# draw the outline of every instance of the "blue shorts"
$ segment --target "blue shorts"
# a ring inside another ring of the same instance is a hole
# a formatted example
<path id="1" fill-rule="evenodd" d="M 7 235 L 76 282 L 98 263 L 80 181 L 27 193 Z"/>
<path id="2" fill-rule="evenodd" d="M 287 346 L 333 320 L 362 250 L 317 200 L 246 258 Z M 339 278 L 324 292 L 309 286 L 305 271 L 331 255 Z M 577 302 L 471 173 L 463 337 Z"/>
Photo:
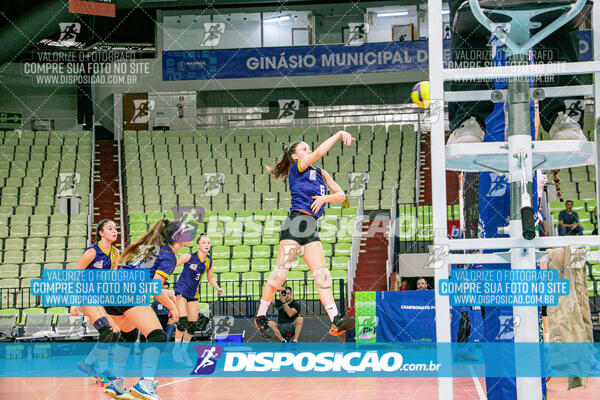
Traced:
<path id="1" fill-rule="evenodd" d="M 175 290 L 175 295 L 177 296 L 181 296 L 187 300 L 189 302 L 198 301 L 198 298 L 194 297 L 196 296 L 189 297 L 183 294 L 179 293 L 176 291 Z"/>

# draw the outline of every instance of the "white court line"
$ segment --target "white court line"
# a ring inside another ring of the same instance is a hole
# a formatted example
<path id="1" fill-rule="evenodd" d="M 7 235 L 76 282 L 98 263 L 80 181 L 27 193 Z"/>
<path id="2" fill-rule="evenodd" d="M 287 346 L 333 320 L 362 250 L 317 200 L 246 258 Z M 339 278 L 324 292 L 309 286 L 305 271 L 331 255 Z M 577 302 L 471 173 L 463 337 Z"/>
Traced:
<path id="1" fill-rule="evenodd" d="M 184 378 L 179 380 L 167 383 L 163 385 L 159 385 L 158 388 L 160 388 L 174 384 L 182 382 L 196 378 L 194 377 L 187 377 L 189 378 Z"/>
<path id="2" fill-rule="evenodd" d="M 475 376 L 476 375 L 471 365 L 468 366 L 470 372 L 472 376 L 472 378 L 480 400 L 486 400 L 487 398 L 486 394 L 484 393 L 483 389 L 479 380 L 479 377 Z"/>

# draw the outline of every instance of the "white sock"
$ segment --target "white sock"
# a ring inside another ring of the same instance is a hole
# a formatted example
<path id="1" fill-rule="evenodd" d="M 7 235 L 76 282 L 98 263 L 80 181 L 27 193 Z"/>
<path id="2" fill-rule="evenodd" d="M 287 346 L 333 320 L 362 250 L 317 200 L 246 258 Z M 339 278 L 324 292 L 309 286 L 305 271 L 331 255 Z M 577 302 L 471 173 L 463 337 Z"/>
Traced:
<path id="1" fill-rule="evenodd" d="M 108 361 L 98 361 L 97 365 L 98 367 L 97 372 L 101 374 L 102 374 L 107 371 L 108 371 Z"/>
<path id="2" fill-rule="evenodd" d="M 182 341 L 181 344 L 181 349 L 183 354 L 187 354 L 187 350 L 188 346 L 190 343 L 190 341 Z"/>
<path id="3" fill-rule="evenodd" d="M 258 311 L 257 316 L 266 316 L 267 311 L 270 305 L 270 302 L 266 301 L 261 299 Z"/>
<path id="4" fill-rule="evenodd" d="M 144 363 L 142 366 L 142 375 L 143 379 L 153 381 L 156 373 L 157 365 L 154 363 Z"/>
<path id="5" fill-rule="evenodd" d="M 117 363 L 113 362 L 113 372 L 114 376 L 118 378 L 124 376 L 125 365 L 127 364 L 123 363 Z"/>
<path id="6" fill-rule="evenodd" d="M 335 303 L 333 303 L 324 307 L 331 321 L 333 322 L 335 316 L 338 315 L 338 311 L 337 306 Z"/>
<path id="7" fill-rule="evenodd" d="M 95 352 L 96 348 L 94 346 L 94 348 L 88 355 L 84 360 L 85 364 L 90 365 L 94 364 L 97 358 L 96 357 Z"/>

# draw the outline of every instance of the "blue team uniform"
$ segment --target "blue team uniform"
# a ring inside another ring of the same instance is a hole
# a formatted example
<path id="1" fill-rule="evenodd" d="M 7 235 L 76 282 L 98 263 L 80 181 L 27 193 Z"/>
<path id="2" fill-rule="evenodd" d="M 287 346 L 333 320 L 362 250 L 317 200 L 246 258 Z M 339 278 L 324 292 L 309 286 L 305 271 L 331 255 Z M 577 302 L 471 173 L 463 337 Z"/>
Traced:
<path id="1" fill-rule="evenodd" d="M 177 260 L 173 248 L 169 245 L 163 245 L 157 253 L 156 253 L 147 260 L 142 260 L 141 255 L 129 264 L 121 267 L 125 269 L 145 269 L 149 270 L 151 279 L 153 279 L 156 274 L 162 275 L 165 279 L 169 279 L 175 268 Z"/>
<path id="2" fill-rule="evenodd" d="M 313 196 L 327 195 L 327 185 L 322 172 L 321 168 L 310 165 L 305 171 L 300 171 L 300 160 L 290 167 L 288 179 L 290 191 L 292 199 L 292 203 L 290 211 L 299 210 L 306 211 L 318 218 L 324 213 L 325 205 L 314 215 L 310 207 L 314 201 Z"/>
<path id="3" fill-rule="evenodd" d="M 84 269 L 111 269 L 116 266 L 117 258 L 117 251 L 116 247 L 112 246 L 107 250 L 103 249 L 98 242 L 90 246 L 85 250 L 94 249 L 95 251 L 95 259 Z"/>
<path id="4" fill-rule="evenodd" d="M 190 254 L 190 260 L 185 264 L 181 274 L 178 279 L 174 289 L 175 293 L 181 295 L 189 301 L 194 301 L 198 299 L 198 288 L 203 275 L 208 269 L 212 268 L 212 258 L 208 255 L 204 258 L 200 260 L 198 253 L 196 252 Z"/>

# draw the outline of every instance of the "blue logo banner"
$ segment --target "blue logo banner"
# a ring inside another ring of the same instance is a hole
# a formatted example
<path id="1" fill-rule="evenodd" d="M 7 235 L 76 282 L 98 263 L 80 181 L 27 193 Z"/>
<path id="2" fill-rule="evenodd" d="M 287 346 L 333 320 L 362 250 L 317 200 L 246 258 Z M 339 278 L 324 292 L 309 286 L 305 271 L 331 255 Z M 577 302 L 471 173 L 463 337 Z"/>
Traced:
<path id="1" fill-rule="evenodd" d="M 173 343 L 168 343 L 160 355 L 156 377 L 212 376 L 219 377 L 465 377 L 552 376 L 556 377 L 577 376 L 600 377 L 600 364 L 598 360 L 599 343 L 483 343 L 466 346 L 462 343 L 370 343 L 366 344 L 344 343 L 243 343 L 224 346 L 207 343 L 193 342 L 187 355 L 192 360 L 196 360 L 195 366 L 188 367 L 173 360 Z M 79 377 L 84 375 L 76 366 L 94 349 L 94 342 L 0 342 L 0 377 Z M 119 343 L 112 345 L 108 368 L 112 369 L 112 358 L 117 357 L 119 352 L 128 352 L 124 377 L 141 377 L 143 353 L 148 349 L 157 350 L 152 344 L 140 343 L 141 354 L 135 354 L 132 344 Z M 531 362 L 526 365 L 508 366 L 502 355 L 512 351 L 530 355 L 532 360 L 539 359 L 540 363 Z M 492 354 L 492 359 L 483 361 L 483 353 Z"/>
<path id="2" fill-rule="evenodd" d="M 160 280 L 150 279 L 150 270 L 122 269 L 117 270 L 99 269 L 85 269 L 62 270 L 44 269 L 41 279 L 35 279 L 31 281 L 30 294 L 36 296 L 41 296 L 41 302 L 43 307 L 62 306 L 128 306 L 149 305 L 152 297 L 161 293 L 161 284 Z"/>
<path id="3" fill-rule="evenodd" d="M 420 71 L 427 72 L 429 59 L 428 40 L 416 41 L 366 43 L 359 46 L 335 45 L 323 45 L 210 50 L 180 51 L 167 51 L 162 53 L 163 81 L 222 79 L 339 74 L 353 74 L 383 72 Z M 580 61 L 591 61 L 591 31 L 581 31 L 580 36 Z M 450 64 L 450 40 L 444 40 L 444 60 L 446 69 Z"/>
<path id="4" fill-rule="evenodd" d="M 559 279 L 558 271 L 550 269 L 546 270 L 520 270 L 516 269 L 494 270 L 470 270 L 456 269 L 451 271 L 451 278 L 440 280 L 439 291 L 440 295 L 450 296 L 450 305 L 455 306 L 519 306 L 558 305 L 559 296 L 567 296 L 570 292 L 569 281 L 565 279 Z"/>

